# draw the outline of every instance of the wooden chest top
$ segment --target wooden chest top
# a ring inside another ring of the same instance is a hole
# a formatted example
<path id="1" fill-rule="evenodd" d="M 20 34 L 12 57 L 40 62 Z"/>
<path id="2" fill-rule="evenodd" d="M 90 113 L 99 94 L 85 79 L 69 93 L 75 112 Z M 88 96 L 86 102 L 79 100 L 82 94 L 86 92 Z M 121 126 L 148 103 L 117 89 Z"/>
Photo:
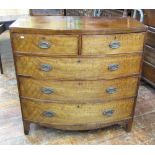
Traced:
<path id="1" fill-rule="evenodd" d="M 145 26 L 141 23 L 129 17 L 127 18 L 123 17 L 119 18 L 110 17 L 112 18 L 96 17 L 83 17 L 75 16 L 77 17 L 69 16 L 47 16 L 41 17 L 43 16 L 39 16 L 35 17 L 27 17 L 19 19 L 14 23 L 10 26 L 11 32 L 15 32 L 42 33 L 52 34 L 55 33 L 60 34 L 64 33 L 69 34 L 106 34 L 123 33 L 138 32 L 142 32 L 146 30 Z"/>

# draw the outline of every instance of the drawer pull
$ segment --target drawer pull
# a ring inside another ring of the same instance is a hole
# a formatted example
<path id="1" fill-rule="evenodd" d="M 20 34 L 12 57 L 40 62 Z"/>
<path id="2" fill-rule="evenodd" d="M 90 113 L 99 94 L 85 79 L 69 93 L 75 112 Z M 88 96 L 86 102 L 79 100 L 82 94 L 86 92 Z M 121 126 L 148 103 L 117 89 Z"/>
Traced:
<path id="1" fill-rule="evenodd" d="M 113 94 L 117 92 L 117 88 L 113 87 L 110 87 L 106 89 L 106 92 L 109 94 Z"/>
<path id="2" fill-rule="evenodd" d="M 114 110 L 110 109 L 103 111 L 102 115 L 103 114 L 105 116 L 110 117 L 114 114 Z"/>
<path id="3" fill-rule="evenodd" d="M 51 43 L 50 43 L 46 41 L 40 41 L 38 45 L 39 47 L 39 48 L 43 49 L 47 49 L 51 47 Z"/>
<path id="4" fill-rule="evenodd" d="M 50 94 L 54 93 L 54 89 L 50 88 L 43 87 L 42 89 L 41 87 L 41 92 L 45 94 Z"/>
<path id="5" fill-rule="evenodd" d="M 56 113 L 49 111 L 45 111 L 41 114 L 45 117 L 52 117 L 56 115 Z"/>
<path id="6" fill-rule="evenodd" d="M 41 64 L 41 70 L 47 72 L 51 70 L 52 70 L 52 66 L 48 64 Z"/>
<path id="7" fill-rule="evenodd" d="M 119 48 L 120 46 L 120 42 L 118 41 L 112 41 L 109 45 L 110 48 L 115 49 Z"/>
<path id="8" fill-rule="evenodd" d="M 108 70 L 113 71 L 118 70 L 119 69 L 119 65 L 117 64 L 111 64 L 108 66 Z"/>

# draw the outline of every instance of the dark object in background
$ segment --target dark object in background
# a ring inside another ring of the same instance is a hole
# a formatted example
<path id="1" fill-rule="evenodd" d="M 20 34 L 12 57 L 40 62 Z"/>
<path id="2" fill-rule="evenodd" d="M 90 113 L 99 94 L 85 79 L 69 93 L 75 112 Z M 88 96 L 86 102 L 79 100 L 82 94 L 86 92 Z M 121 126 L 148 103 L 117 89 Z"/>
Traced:
<path id="1" fill-rule="evenodd" d="M 33 16 L 61 16 L 65 15 L 65 13 L 64 9 L 30 9 L 30 15 Z"/>
<path id="2" fill-rule="evenodd" d="M 155 9 L 145 9 L 144 12 L 144 24 L 148 25 L 149 26 L 155 27 L 155 17 L 154 19 L 155 15 Z"/>
<path id="3" fill-rule="evenodd" d="M 4 24 L 0 24 L 0 34 L 5 31 L 5 29 Z"/>
<path id="4" fill-rule="evenodd" d="M 0 56 L 0 66 L 1 74 L 3 74 L 3 68 L 2 64 L 1 53 Z"/>
<path id="5" fill-rule="evenodd" d="M 0 54 L 0 66 L 1 74 L 3 74 L 3 68 L 2 64 L 1 53 Z M 2 24 L 0 24 L 0 34 L 4 31 L 5 31 L 4 25 Z"/>
<path id="6" fill-rule="evenodd" d="M 62 15 L 67 16 L 95 16 L 94 13 L 95 9 L 30 9 L 30 15 L 33 16 L 58 16 L 56 15 L 61 16 L 59 15 L 64 16 Z M 124 12 L 124 10 L 122 9 L 100 9 L 100 11 L 99 16 L 112 17 L 122 17 Z M 130 16 L 131 12 L 131 10 L 128 10 L 126 16 Z"/>
<path id="7" fill-rule="evenodd" d="M 155 10 L 144 10 L 144 25 L 145 23 L 148 27 L 148 29 L 145 42 L 144 49 L 144 58 L 142 72 L 142 79 L 150 84 L 155 87 L 155 17 L 154 19 L 155 15 Z"/>

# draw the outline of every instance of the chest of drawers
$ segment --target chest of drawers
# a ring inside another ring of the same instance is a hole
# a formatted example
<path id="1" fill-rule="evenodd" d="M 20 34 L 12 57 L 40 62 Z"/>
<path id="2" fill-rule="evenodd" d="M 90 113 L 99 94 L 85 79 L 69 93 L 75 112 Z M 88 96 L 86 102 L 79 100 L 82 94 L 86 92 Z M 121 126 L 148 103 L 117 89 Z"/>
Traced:
<path id="1" fill-rule="evenodd" d="M 67 130 L 87 130 L 99 128 L 113 124 L 121 123 L 125 124 L 126 131 L 130 131 L 133 119 L 139 80 L 141 69 L 142 55 L 145 30 L 144 25 L 130 18 L 109 18 L 109 19 L 98 17 L 56 17 L 29 17 L 17 20 L 10 28 L 11 39 L 17 78 L 25 134 L 29 134 L 30 123 L 37 123 L 46 126 Z"/>

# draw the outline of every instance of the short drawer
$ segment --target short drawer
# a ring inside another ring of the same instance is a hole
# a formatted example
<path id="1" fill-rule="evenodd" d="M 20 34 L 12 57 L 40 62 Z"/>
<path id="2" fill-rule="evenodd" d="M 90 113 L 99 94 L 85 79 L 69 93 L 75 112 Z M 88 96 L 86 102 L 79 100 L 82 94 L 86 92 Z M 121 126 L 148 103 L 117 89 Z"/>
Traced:
<path id="1" fill-rule="evenodd" d="M 108 100 L 123 98 L 135 96 L 136 94 L 138 78 L 136 77 L 131 77 L 112 80 L 108 80 L 90 81 L 62 81 L 42 80 L 36 80 L 28 78 L 21 77 L 19 78 L 20 84 L 20 93 L 22 97 L 38 99 L 45 100 L 51 100 L 55 101 L 59 100 L 66 101 L 73 101 L 77 102 L 90 101 L 95 102 L 99 100 L 103 101 Z"/>
<path id="2" fill-rule="evenodd" d="M 68 79 L 66 80 L 70 79 L 74 80 L 87 79 L 87 80 L 92 79 L 109 79 L 121 77 L 130 75 L 139 74 L 140 70 L 141 54 L 132 55 L 128 54 L 130 55 L 114 56 L 108 56 L 101 58 L 51 58 L 39 57 L 21 56 L 17 56 L 16 58 L 17 74 L 20 75 L 32 77 L 38 79 Z"/>
<path id="3" fill-rule="evenodd" d="M 139 52 L 143 51 L 144 33 L 132 33 L 130 34 L 124 34 L 106 35 L 83 35 L 82 40 L 82 54 L 85 55 L 93 55 L 110 54 L 127 53 Z"/>
<path id="4" fill-rule="evenodd" d="M 77 55 L 78 51 L 78 36 L 74 35 L 47 35 L 29 34 L 20 34 L 17 33 L 13 34 L 13 42 L 14 52 L 21 53 L 35 54 L 42 55 Z"/>
<path id="5" fill-rule="evenodd" d="M 92 123 L 98 124 L 99 123 L 105 123 L 117 121 L 129 118 L 131 117 L 133 109 L 134 99 L 127 99 L 121 100 L 102 103 L 103 102 L 96 104 L 89 103 L 81 104 L 71 104 L 67 102 L 68 103 L 57 103 L 53 102 L 51 103 L 49 102 L 47 103 L 23 99 L 20 101 L 22 102 L 23 116 L 25 120 L 26 120 L 43 123 L 54 125 L 72 125 L 85 124 L 86 126 Z"/>

